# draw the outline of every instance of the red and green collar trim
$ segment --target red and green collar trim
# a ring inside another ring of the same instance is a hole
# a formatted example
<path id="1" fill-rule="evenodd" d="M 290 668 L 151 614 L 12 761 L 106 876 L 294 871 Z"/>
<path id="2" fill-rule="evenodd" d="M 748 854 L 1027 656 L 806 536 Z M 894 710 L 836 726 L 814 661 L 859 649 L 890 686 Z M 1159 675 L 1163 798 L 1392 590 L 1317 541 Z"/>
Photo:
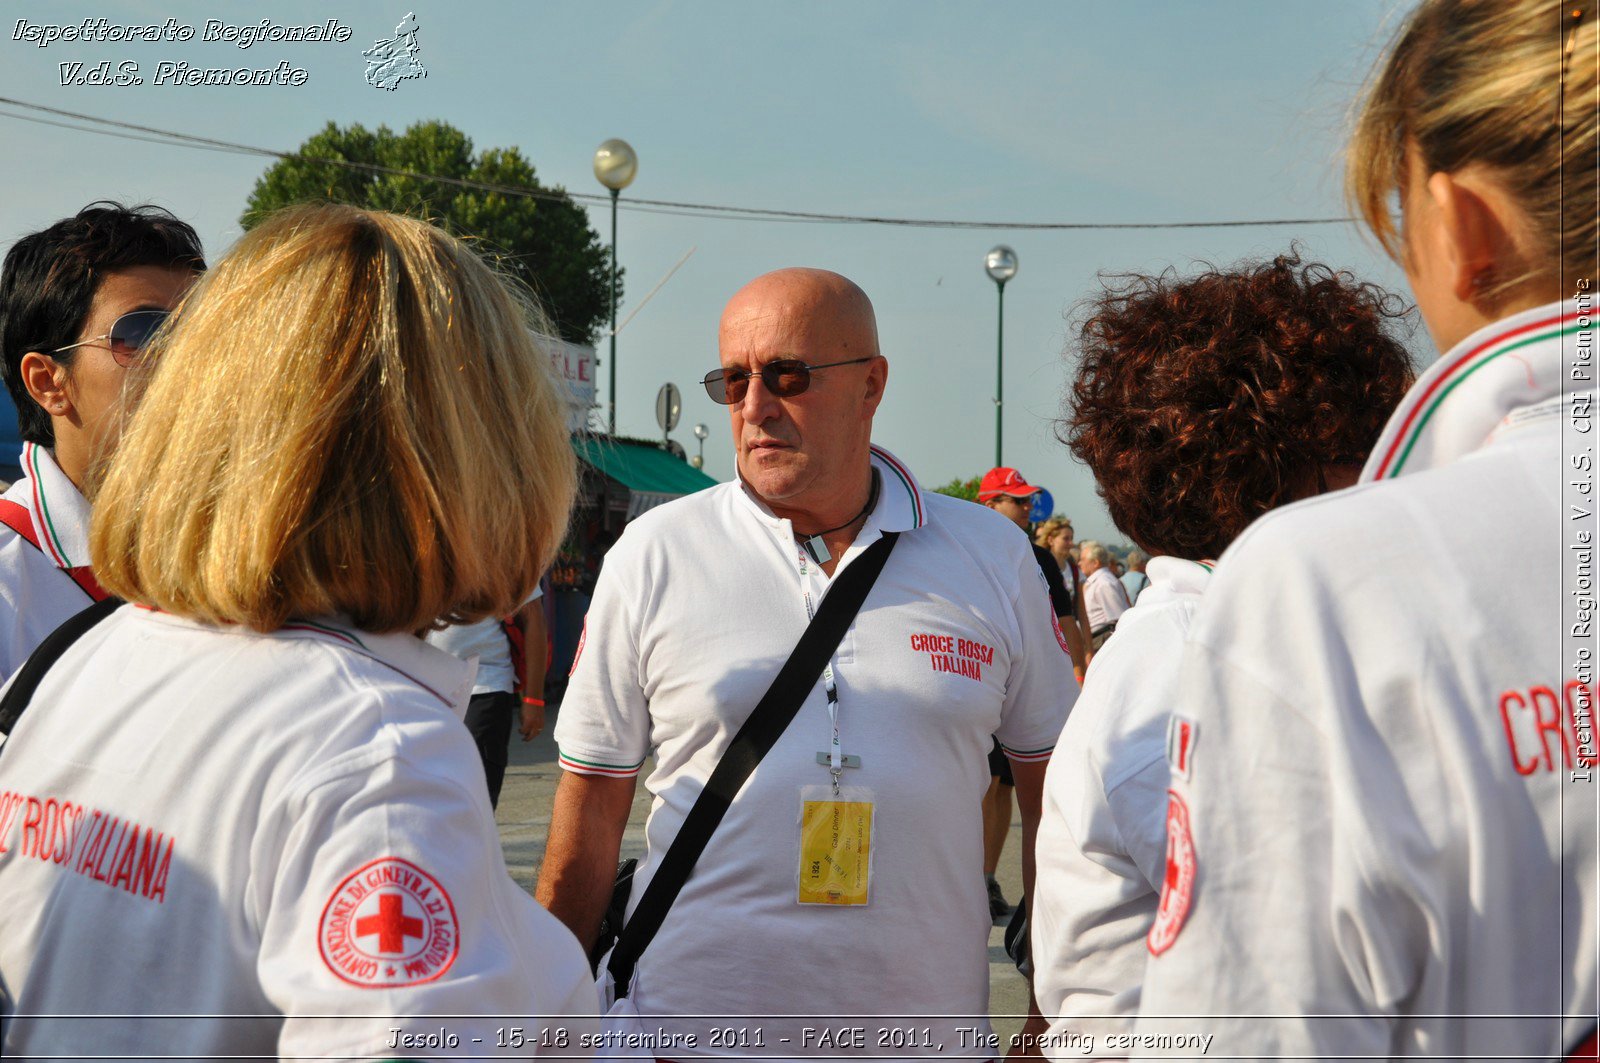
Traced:
<path id="1" fill-rule="evenodd" d="M 1561 309 L 1540 314 L 1535 319 L 1469 344 L 1461 354 L 1445 357 L 1450 360 L 1426 384 L 1407 396 L 1390 421 L 1400 426 L 1370 471 L 1363 474 L 1363 480 L 1375 481 L 1399 476 L 1430 423 L 1451 393 L 1463 382 L 1485 367 L 1524 347 L 1555 340 L 1592 325 L 1579 322 L 1580 311 L 1565 304 Z"/>
<path id="2" fill-rule="evenodd" d="M 39 539 L 46 552 L 57 566 L 64 569 L 78 567 L 68 558 L 55 525 L 55 517 L 51 510 L 48 493 L 44 488 L 43 481 L 44 477 L 39 460 L 40 447 L 32 442 L 24 443 L 22 455 L 24 467 L 29 477 L 34 511 L 39 515 L 38 525 Z"/>
<path id="3" fill-rule="evenodd" d="M 909 498 L 913 519 L 912 528 L 920 528 L 927 522 L 920 491 L 915 480 L 903 464 L 887 451 L 876 445 L 871 445 L 870 453 L 881 462 L 890 474 L 888 486 L 896 486 L 904 491 Z"/>

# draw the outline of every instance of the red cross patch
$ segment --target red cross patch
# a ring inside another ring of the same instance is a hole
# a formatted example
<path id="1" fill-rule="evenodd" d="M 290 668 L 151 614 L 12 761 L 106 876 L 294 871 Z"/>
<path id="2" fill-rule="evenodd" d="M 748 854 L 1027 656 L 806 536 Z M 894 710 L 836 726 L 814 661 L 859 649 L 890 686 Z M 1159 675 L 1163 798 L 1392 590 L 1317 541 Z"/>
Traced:
<path id="1" fill-rule="evenodd" d="M 1147 945 L 1152 956 L 1159 956 L 1174 944 L 1185 922 L 1191 903 L 1197 868 L 1196 853 L 1190 828 L 1188 808 L 1177 791 L 1169 790 L 1169 802 L 1166 819 L 1167 841 L 1166 868 L 1157 914 L 1147 937 Z"/>
<path id="2" fill-rule="evenodd" d="M 427 983 L 444 975 L 459 954 L 459 928 L 452 900 L 436 879 L 409 861 L 387 856 L 370 862 L 348 875 L 333 892 L 322 913 L 318 931 L 319 954 L 331 972 L 344 981 L 363 988 L 392 988 Z"/>

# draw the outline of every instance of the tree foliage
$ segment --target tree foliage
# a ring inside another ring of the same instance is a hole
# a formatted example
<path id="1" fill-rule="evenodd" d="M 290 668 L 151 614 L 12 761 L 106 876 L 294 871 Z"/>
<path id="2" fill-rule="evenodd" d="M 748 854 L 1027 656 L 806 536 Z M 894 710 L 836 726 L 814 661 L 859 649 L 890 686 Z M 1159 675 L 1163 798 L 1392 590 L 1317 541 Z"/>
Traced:
<path id="1" fill-rule="evenodd" d="M 932 489 L 937 493 L 976 502 L 981 477 L 974 477 L 968 480 L 955 479 L 944 485 Z"/>
<path id="2" fill-rule="evenodd" d="M 533 165 L 515 148 L 491 148 L 474 155 L 472 141 L 461 131 L 439 120 L 415 123 L 398 135 L 384 125 L 370 131 L 357 123 L 343 129 L 332 122 L 298 148 L 297 157 L 276 162 L 257 180 L 240 223 L 248 230 L 274 209 L 303 202 L 336 202 L 399 213 L 432 222 L 463 238 L 534 292 L 564 340 L 593 344 L 609 318 L 609 249 L 589 225 L 587 214 L 560 189 L 539 185 Z M 556 193 L 559 199 L 536 199 L 471 189 L 429 179 L 356 169 L 311 159 L 338 159 L 413 172 Z M 618 269 L 618 296 L 621 300 L 621 273 Z"/>

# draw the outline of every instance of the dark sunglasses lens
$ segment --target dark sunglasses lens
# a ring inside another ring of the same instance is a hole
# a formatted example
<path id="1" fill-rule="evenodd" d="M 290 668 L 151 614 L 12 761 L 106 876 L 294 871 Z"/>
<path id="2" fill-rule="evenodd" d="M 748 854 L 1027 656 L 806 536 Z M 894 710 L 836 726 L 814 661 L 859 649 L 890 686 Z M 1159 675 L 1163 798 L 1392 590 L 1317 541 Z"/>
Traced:
<path id="1" fill-rule="evenodd" d="M 113 323 L 109 335 L 109 342 L 113 355 L 131 356 L 143 349 L 168 316 L 167 311 L 138 311 L 121 316 Z"/>
<path id="2" fill-rule="evenodd" d="M 714 402 L 725 405 L 732 405 L 742 400 L 747 386 L 747 377 L 731 375 L 729 370 L 720 369 L 708 373 L 703 380 L 708 395 Z"/>
<path id="3" fill-rule="evenodd" d="M 803 362 L 788 360 L 783 360 L 770 363 L 762 368 L 761 374 L 764 385 L 778 397 L 791 397 L 803 393 L 809 385 L 810 371 Z"/>

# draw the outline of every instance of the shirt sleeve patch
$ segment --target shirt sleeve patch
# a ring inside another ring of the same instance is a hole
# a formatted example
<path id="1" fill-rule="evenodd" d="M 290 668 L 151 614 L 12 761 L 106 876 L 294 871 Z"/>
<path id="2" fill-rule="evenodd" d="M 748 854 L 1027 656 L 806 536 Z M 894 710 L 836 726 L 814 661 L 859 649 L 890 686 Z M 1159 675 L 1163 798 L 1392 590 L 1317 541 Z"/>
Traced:
<path id="1" fill-rule="evenodd" d="M 1070 657 L 1070 647 L 1062 629 L 1052 603 L 1050 619 L 1057 642 L 1063 653 Z"/>
<path id="2" fill-rule="evenodd" d="M 581 758 L 558 749 L 558 764 L 564 770 L 579 774 L 607 776 L 623 778 L 635 776 L 641 768 L 645 757 L 632 764 L 614 764 L 586 758 Z"/>
<path id="3" fill-rule="evenodd" d="M 1188 808 L 1177 791 L 1169 790 L 1169 802 L 1166 819 L 1166 867 L 1157 915 L 1146 940 L 1151 956 L 1160 956 L 1174 944 L 1185 923 L 1191 902 L 1197 870 L 1196 853 L 1190 829 Z"/>
<path id="4" fill-rule="evenodd" d="M 569 677 L 575 673 L 580 659 L 586 646 L 587 632 L 587 616 L 582 625 L 578 642 L 574 652 L 574 656 L 569 671 Z"/>
<path id="5" fill-rule="evenodd" d="M 459 925 L 451 897 L 435 878 L 410 861 L 395 857 L 381 857 L 358 868 L 339 882 L 324 908 L 318 930 L 318 949 L 327 968 L 342 981 L 361 988 L 388 989 L 434 982 L 448 971 L 459 954 Z"/>
<path id="6" fill-rule="evenodd" d="M 1198 726 L 1195 721 L 1187 717 L 1174 713 L 1169 718 L 1167 732 L 1167 757 L 1172 773 L 1177 777 L 1187 780 L 1191 776 L 1193 751 L 1198 739 Z"/>

